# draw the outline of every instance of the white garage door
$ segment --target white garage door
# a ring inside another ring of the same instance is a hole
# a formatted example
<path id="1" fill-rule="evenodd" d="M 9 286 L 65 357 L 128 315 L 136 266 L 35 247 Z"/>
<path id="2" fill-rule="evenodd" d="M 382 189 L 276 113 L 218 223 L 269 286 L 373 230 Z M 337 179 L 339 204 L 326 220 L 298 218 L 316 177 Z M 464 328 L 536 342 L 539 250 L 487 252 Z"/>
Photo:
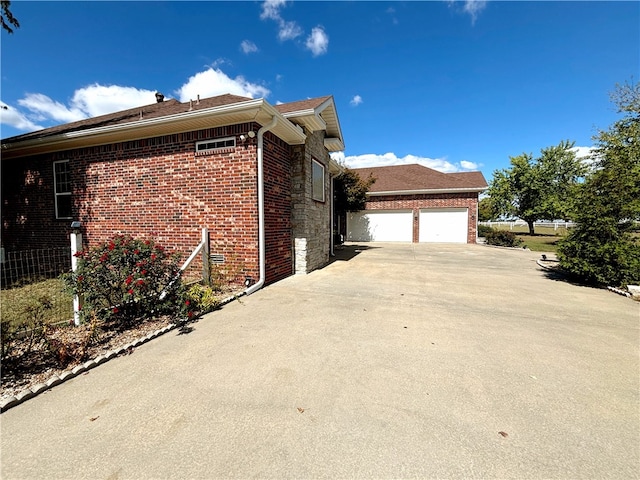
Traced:
<path id="1" fill-rule="evenodd" d="M 347 223 L 347 241 L 387 241 L 412 242 L 413 236 L 413 215 L 411 210 L 394 210 L 392 211 L 363 211 L 348 214 Z"/>
<path id="2" fill-rule="evenodd" d="M 419 236 L 419 242 L 459 243 L 467 243 L 468 221 L 468 208 L 444 208 L 442 209 L 423 209 L 420 211 Z"/>

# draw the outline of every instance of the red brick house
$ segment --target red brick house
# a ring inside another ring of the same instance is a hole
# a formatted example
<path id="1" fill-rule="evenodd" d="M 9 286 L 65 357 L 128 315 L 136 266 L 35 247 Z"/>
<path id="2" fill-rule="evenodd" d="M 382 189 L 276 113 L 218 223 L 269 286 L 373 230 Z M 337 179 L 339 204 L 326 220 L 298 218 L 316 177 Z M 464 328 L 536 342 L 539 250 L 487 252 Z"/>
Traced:
<path id="1" fill-rule="evenodd" d="M 376 180 L 367 195 L 366 210 L 347 214 L 346 241 L 398 241 L 409 242 L 476 243 L 478 198 L 479 193 L 487 188 L 487 184 L 481 172 L 443 173 L 417 164 L 407 165 L 352 169 L 365 179 L 372 175 Z"/>
<path id="2" fill-rule="evenodd" d="M 165 100 L 158 93 L 156 103 L 17 136 L 2 141 L 2 247 L 7 250 L 48 248 L 68 245 L 71 221 L 81 221 L 86 246 L 94 245 L 118 233 L 136 236 L 155 236 L 157 241 L 187 256 L 200 241 L 202 228 L 210 229 L 210 254 L 236 265 L 243 275 L 271 283 L 295 273 L 305 273 L 328 263 L 331 246 L 331 178 L 341 170 L 328 153 L 345 149 L 334 102 L 331 96 L 274 106 L 264 100 L 228 95 L 184 102 Z"/>

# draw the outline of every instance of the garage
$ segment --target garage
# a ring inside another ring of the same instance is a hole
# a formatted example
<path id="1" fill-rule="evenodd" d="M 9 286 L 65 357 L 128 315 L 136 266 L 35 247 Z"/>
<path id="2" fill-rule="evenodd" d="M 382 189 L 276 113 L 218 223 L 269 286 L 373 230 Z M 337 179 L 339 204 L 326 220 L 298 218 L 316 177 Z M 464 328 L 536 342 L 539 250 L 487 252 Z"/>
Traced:
<path id="1" fill-rule="evenodd" d="M 392 210 L 390 211 L 362 211 L 349 213 L 347 217 L 347 241 L 413 242 L 413 215 L 412 210 Z"/>
<path id="2" fill-rule="evenodd" d="M 421 209 L 419 217 L 419 242 L 448 243 L 467 243 L 468 229 L 468 208 L 445 208 L 437 209 L 435 208 L 431 209 Z"/>

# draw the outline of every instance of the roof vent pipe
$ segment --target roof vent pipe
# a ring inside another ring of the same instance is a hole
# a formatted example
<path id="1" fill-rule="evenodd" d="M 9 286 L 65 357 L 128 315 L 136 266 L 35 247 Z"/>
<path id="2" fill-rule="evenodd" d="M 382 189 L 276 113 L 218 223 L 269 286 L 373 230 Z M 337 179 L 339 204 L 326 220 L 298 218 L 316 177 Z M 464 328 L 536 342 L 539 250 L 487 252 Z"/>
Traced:
<path id="1" fill-rule="evenodd" d="M 156 91 L 155 96 L 157 103 L 161 103 L 163 102 L 165 97 L 164 96 L 162 93 Z"/>
<path id="2" fill-rule="evenodd" d="M 198 93 L 197 98 L 196 105 L 199 105 L 200 103 L 200 96 Z"/>

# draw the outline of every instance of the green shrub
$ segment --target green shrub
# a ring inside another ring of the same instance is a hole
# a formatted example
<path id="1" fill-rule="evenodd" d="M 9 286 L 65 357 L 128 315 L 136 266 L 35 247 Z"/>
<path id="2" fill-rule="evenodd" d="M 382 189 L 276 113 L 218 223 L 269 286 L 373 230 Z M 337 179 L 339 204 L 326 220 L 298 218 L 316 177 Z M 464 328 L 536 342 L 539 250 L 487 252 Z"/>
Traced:
<path id="1" fill-rule="evenodd" d="M 485 225 L 478 225 L 477 230 L 479 238 L 480 237 L 485 237 L 495 231 L 492 227 Z"/>
<path id="2" fill-rule="evenodd" d="M 558 255 L 561 267 L 572 276 L 586 283 L 616 286 L 623 286 L 640 283 L 640 242 L 629 234 L 602 235 L 595 232 L 593 228 L 582 227 L 574 230 L 564 239 L 559 242 Z"/>
<path id="3" fill-rule="evenodd" d="M 66 277 L 66 282 L 72 293 L 83 296 L 82 319 L 95 316 L 102 320 L 134 321 L 146 317 L 162 314 L 178 314 L 182 308 L 182 284 L 176 255 L 169 254 L 163 247 L 148 239 L 135 239 L 130 236 L 119 235 L 93 248 L 77 253 L 78 267 L 76 271 Z"/>
<path id="4" fill-rule="evenodd" d="M 485 239 L 487 244 L 490 245 L 510 247 L 518 247 L 522 246 L 523 242 L 516 234 L 510 231 L 501 230 L 497 230 L 491 229 L 492 230 L 485 233 Z"/>
<path id="5" fill-rule="evenodd" d="M 186 317 L 190 318 L 194 316 L 194 312 L 201 314 L 216 310 L 220 305 L 220 300 L 216 294 L 216 290 L 212 287 L 200 284 L 195 284 L 188 288 L 186 294 L 185 307 L 187 307 Z"/>

